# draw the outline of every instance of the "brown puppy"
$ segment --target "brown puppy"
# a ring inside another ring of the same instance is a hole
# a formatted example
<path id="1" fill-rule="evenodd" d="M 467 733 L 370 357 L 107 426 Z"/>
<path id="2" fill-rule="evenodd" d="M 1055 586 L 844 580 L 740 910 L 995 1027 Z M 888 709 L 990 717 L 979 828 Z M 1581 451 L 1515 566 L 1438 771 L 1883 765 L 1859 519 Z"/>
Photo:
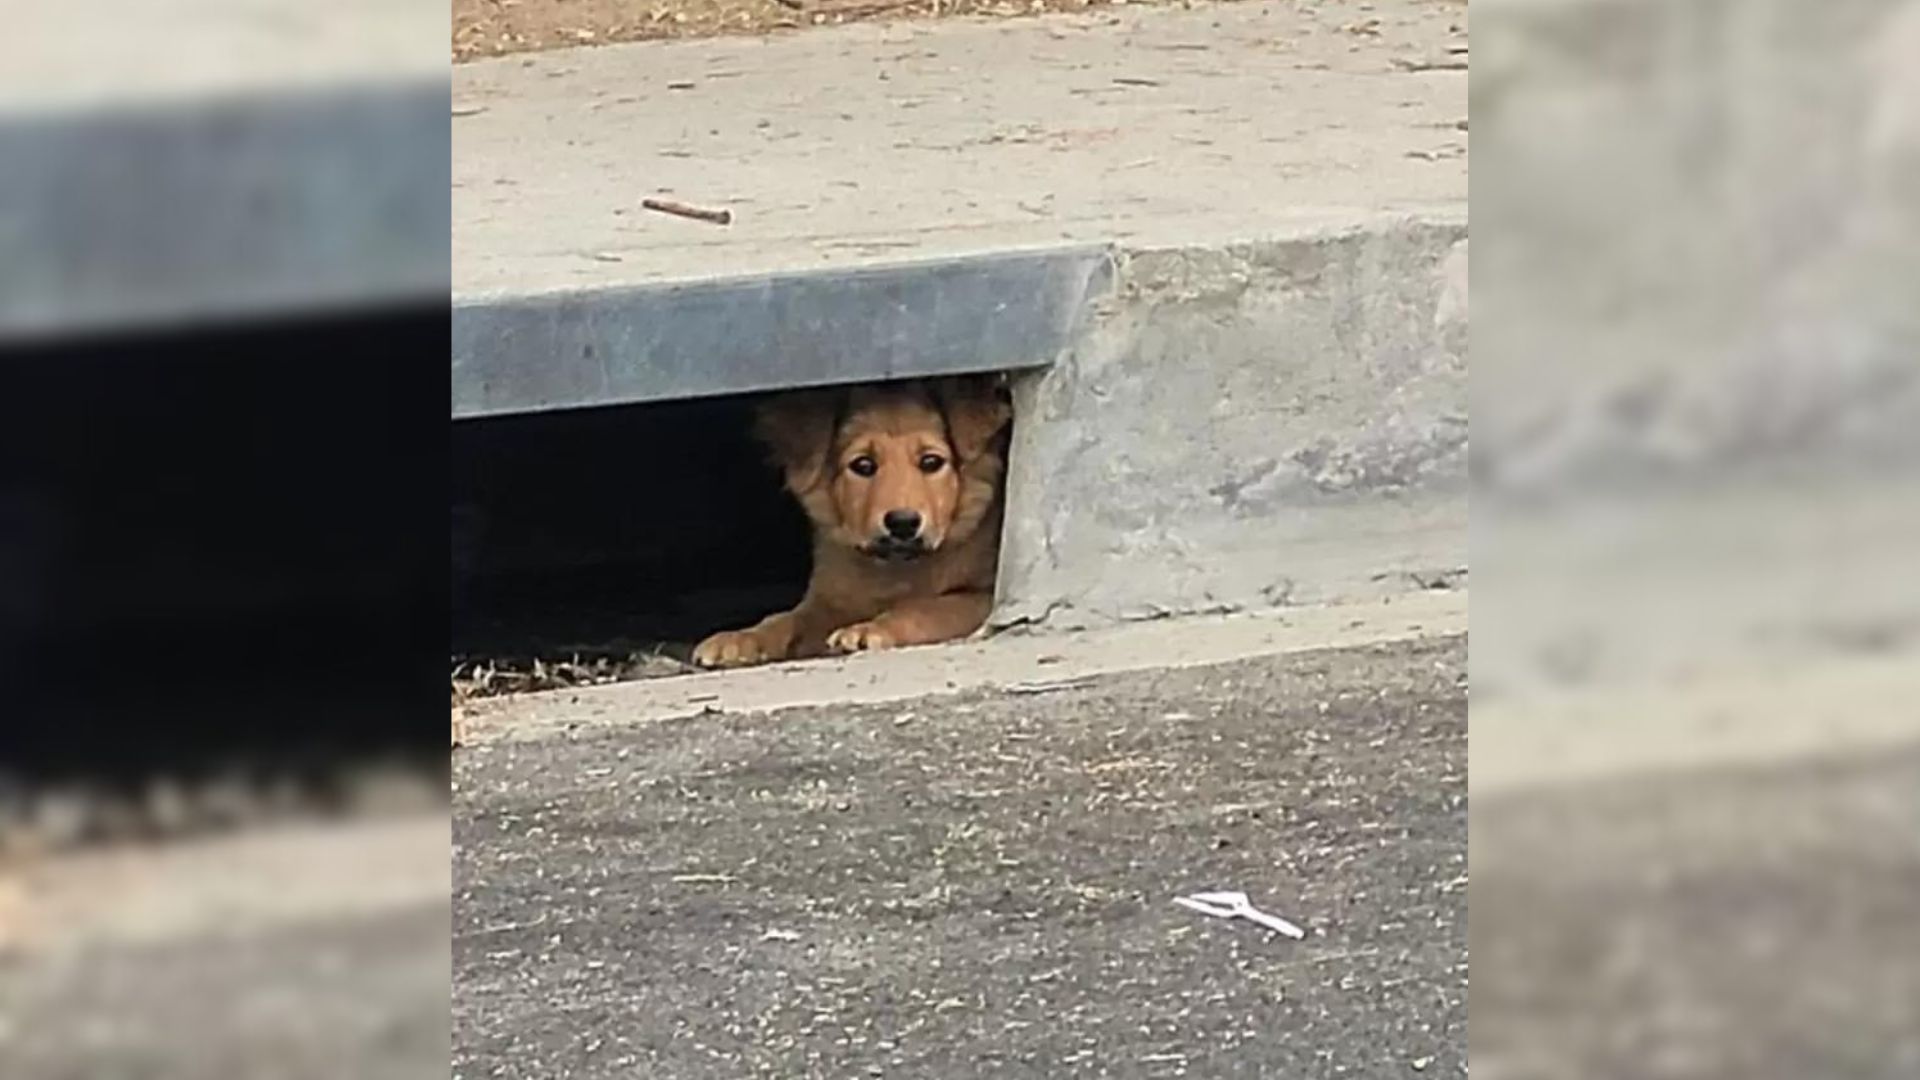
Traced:
<path id="1" fill-rule="evenodd" d="M 797 608 L 770 616 L 749 629 L 716 633 L 695 648 L 694 662 L 704 667 L 732 667 L 786 659 L 941 642 L 966 636 L 982 626 L 990 610 L 998 557 L 1008 404 L 991 379 L 950 379 L 787 395 L 761 408 L 756 429 L 814 527 L 813 568 L 807 591 Z"/>

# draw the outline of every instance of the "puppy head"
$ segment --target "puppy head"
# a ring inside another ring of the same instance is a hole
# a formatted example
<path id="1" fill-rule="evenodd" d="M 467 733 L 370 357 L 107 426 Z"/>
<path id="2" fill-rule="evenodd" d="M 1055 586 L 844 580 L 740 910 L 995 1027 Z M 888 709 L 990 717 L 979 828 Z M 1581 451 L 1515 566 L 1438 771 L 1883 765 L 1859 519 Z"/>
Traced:
<path id="1" fill-rule="evenodd" d="M 1010 418 L 1010 408 L 991 380 L 955 379 L 935 382 L 792 394 L 773 401 L 760 410 L 756 432 L 770 447 L 788 485 L 824 538 L 886 561 L 908 561 L 969 537 L 993 505 L 1003 465 L 998 439 Z"/>

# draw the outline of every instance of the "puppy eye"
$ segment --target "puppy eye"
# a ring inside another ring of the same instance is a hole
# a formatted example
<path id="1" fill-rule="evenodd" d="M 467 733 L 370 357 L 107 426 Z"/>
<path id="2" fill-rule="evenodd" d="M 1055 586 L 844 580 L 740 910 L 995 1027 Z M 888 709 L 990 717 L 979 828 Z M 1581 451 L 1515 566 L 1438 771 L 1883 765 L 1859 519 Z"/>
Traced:
<path id="1" fill-rule="evenodd" d="M 923 472 L 931 474 L 939 471 L 947 464 L 946 459 L 937 454 L 928 453 L 921 456 L 918 463 L 919 467 Z"/>
<path id="2" fill-rule="evenodd" d="M 857 476 L 869 478 L 877 474 L 877 462 L 872 458 L 864 455 L 854 458 L 848 465 L 848 469 Z"/>

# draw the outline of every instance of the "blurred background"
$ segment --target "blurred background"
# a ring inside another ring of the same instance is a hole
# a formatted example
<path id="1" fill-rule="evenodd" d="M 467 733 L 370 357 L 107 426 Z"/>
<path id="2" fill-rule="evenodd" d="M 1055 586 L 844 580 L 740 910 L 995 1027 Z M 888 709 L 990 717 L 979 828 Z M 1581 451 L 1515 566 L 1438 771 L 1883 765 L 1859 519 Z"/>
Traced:
<path id="1" fill-rule="evenodd" d="M 1475 438 L 1472 781 L 1472 1057 L 1482 1078 L 1920 1076 L 1920 644 L 1920 64 L 1920 5 L 1909 0 L 1477 0 L 1472 88 L 1476 254 L 1472 403 Z"/>
<path id="2" fill-rule="evenodd" d="M 352 0 L 320 6 L 279 0 L 92 0 L 8 7 L 0 57 L 0 1076 L 411 1076 L 444 1074 L 447 1050 L 447 776 L 437 716 L 444 685 L 447 596 L 445 372 L 448 235 L 447 8 L 411 0 Z"/>

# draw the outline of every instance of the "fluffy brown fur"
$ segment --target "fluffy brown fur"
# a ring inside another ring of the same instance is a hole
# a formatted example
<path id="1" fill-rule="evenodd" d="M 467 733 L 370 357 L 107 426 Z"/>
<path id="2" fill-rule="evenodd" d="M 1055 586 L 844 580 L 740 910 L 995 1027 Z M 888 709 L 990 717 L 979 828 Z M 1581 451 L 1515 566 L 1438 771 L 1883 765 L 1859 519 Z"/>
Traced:
<path id="1" fill-rule="evenodd" d="M 748 629 L 717 633 L 698 644 L 693 660 L 705 667 L 731 667 L 795 658 L 949 641 L 969 635 L 983 625 L 991 605 L 1001 528 L 1001 490 L 1010 407 L 992 380 L 968 378 L 791 394 L 772 401 L 758 415 L 756 433 L 769 447 L 789 490 L 808 514 L 814 534 L 812 573 L 805 596 L 795 609 L 770 616 Z M 919 522 L 911 538 L 899 535 L 908 514 Z"/>

